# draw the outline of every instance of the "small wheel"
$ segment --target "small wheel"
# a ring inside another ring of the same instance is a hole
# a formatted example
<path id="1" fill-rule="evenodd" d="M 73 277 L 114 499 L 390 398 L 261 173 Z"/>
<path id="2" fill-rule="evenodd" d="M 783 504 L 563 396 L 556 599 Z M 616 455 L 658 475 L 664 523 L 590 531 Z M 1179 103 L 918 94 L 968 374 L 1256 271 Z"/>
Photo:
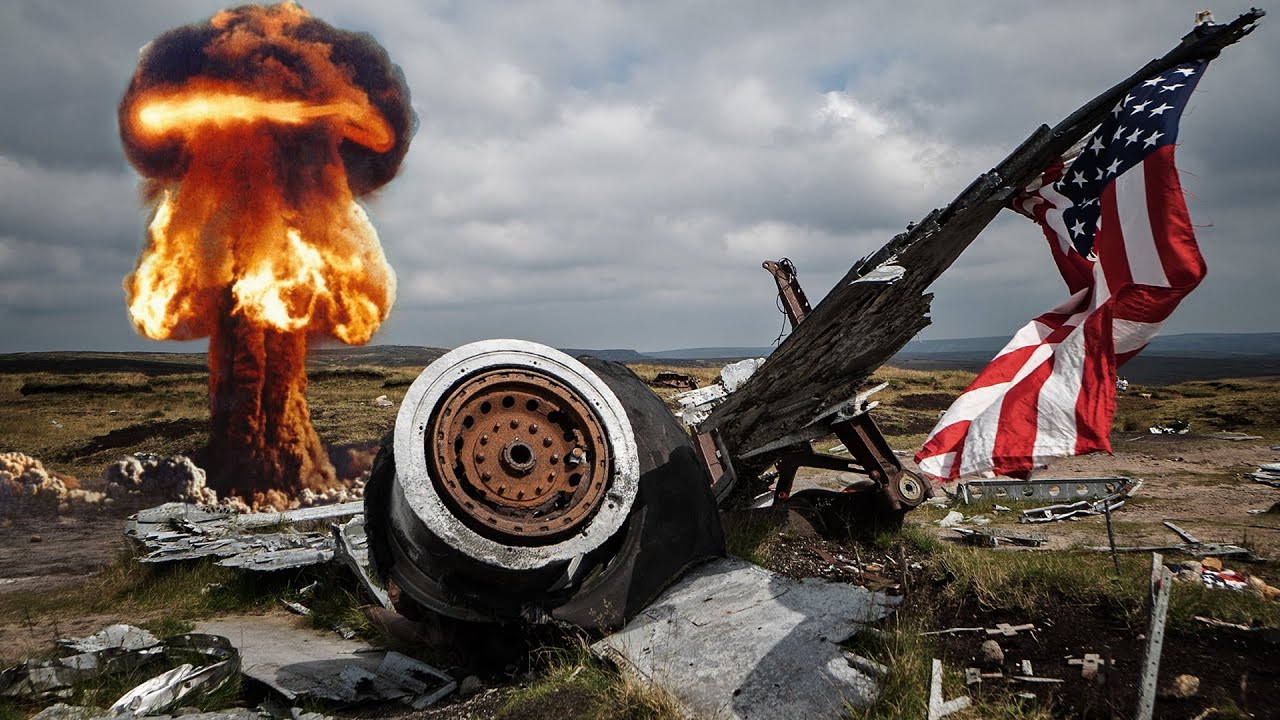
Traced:
<path id="1" fill-rule="evenodd" d="M 885 486 L 885 493 L 891 501 L 906 510 L 914 509 L 930 496 L 930 489 L 927 481 L 915 473 L 904 469 Z"/>

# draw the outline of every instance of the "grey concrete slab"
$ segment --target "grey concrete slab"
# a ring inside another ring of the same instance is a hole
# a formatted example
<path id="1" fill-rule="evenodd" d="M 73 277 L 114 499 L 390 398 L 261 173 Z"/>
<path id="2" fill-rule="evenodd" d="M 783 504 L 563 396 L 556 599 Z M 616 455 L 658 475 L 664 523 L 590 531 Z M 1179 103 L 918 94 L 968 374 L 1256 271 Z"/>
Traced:
<path id="1" fill-rule="evenodd" d="M 842 715 L 846 703 L 862 707 L 874 699 L 878 691 L 877 679 L 851 666 L 838 644 L 889 613 L 900 599 L 854 586 L 811 579 L 794 581 L 733 557 L 714 561 L 690 572 L 621 630 L 597 642 L 593 648 L 639 676 L 669 690 L 694 716 L 708 718 L 834 718 Z"/>

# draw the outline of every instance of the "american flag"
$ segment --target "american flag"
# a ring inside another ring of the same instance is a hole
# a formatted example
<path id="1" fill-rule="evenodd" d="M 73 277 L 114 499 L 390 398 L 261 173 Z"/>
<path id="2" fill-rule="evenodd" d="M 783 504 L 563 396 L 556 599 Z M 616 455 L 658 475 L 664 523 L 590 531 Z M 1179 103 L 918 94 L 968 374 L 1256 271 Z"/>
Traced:
<path id="1" fill-rule="evenodd" d="M 1053 457 L 1111 450 L 1108 437 L 1114 413 L 1116 369 L 1147 345 L 1184 296 L 1198 285 L 1205 273 L 1173 159 L 1179 119 L 1208 62 L 1188 63 L 1139 83 L 1126 94 L 1075 158 L 1058 162 L 1014 201 L 1014 209 L 1038 222 L 1046 235 L 1055 262 L 1072 295 L 1065 302 L 1024 326 L 944 414 L 915 458 L 924 473 L 942 480 L 974 475 L 1024 476 Z"/>

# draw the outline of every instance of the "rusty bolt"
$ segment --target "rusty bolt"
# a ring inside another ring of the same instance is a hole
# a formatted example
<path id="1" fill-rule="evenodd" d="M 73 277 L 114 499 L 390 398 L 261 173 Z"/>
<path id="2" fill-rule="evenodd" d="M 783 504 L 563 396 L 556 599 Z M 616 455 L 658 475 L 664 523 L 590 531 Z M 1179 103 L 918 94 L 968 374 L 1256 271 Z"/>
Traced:
<path id="1" fill-rule="evenodd" d="M 529 432 L 532 434 L 536 434 L 539 427 L 537 423 L 531 423 L 529 427 Z"/>
<path id="2" fill-rule="evenodd" d="M 479 444 L 483 445 L 487 444 L 489 440 L 489 436 L 487 434 L 483 435 L 482 435 L 479 441 Z"/>
<path id="3" fill-rule="evenodd" d="M 550 447 L 553 443 L 553 439 L 549 437 L 544 437 L 543 442 L 544 447 Z"/>
<path id="4" fill-rule="evenodd" d="M 520 423 L 518 419 L 512 419 L 510 422 L 510 426 L 512 429 L 516 429 L 519 427 Z"/>

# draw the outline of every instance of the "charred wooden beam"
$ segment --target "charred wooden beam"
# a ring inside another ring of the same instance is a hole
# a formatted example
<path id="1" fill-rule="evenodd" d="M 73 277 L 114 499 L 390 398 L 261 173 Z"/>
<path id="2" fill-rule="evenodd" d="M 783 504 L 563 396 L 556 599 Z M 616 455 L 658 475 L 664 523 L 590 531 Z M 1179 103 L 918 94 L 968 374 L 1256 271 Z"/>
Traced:
<path id="1" fill-rule="evenodd" d="M 729 396 L 699 428 L 703 431 L 716 430 L 736 457 L 753 455 L 840 411 L 869 376 L 928 324 L 931 295 L 924 292 L 1010 201 L 1056 159 L 1088 135 L 1136 82 L 1189 61 L 1211 58 L 1252 31 L 1265 12 L 1254 9 L 1227 25 L 1201 25 L 1184 37 L 1179 45 L 1090 101 L 1054 127 L 1041 126 L 994 169 L 978 177 L 945 208 L 933 211 L 874 253 L 858 261 L 745 385 Z"/>

